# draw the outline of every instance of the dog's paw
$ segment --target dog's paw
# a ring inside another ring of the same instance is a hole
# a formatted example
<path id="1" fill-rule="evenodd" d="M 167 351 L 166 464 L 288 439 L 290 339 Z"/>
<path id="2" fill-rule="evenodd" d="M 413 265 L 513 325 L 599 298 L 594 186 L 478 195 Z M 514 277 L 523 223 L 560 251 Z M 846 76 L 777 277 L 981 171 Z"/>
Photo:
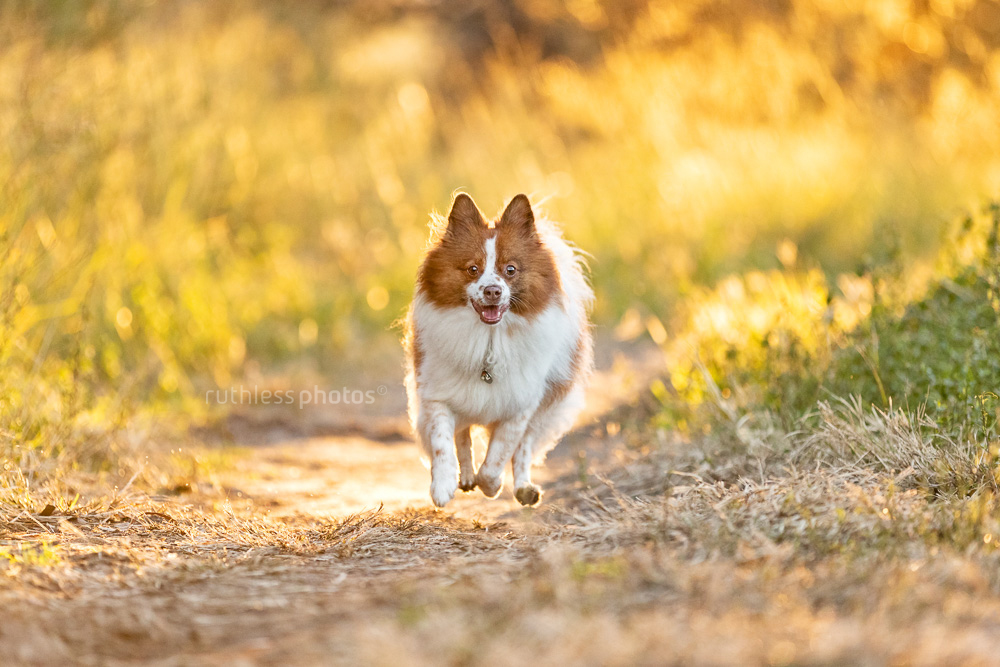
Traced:
<path id="1" fill-rule="evenodd" d="M 470 492 L 475 490 L 476 486 L 476 482 L 475 471 L 467 468 L 463 468 L 460 473 L 460 476 L 458 488 L 464 492 Z"/>
<path id="2" fill-rule="evenodd" d="M 489 477 L 482 474 L 482 470 L 476 475 L 475 482 L 476 486 L 478 486 L 485 496 L 492 499 L 497 497 L 502 489 L 503 481 L 502 473 L 495 477 Z"/>
<path id="3" fill-rule="evenodd" d="M 444 507 L 453 498 L 457 488 L 456 482 L 452 480 L 447 481 L 443 480 L 433 480 L 430 487 L 430 493 L 433 503 L 438 507 Z"/>
<path id="4" fill-rule="evenodd" d="M 537 485 L 529 484 L 529 485 L 519 488 L 515 492 L 515 498 L 521 505 L 528 506 L 534 506 L 538 504 L 541 498 L 541 490 Z"/>

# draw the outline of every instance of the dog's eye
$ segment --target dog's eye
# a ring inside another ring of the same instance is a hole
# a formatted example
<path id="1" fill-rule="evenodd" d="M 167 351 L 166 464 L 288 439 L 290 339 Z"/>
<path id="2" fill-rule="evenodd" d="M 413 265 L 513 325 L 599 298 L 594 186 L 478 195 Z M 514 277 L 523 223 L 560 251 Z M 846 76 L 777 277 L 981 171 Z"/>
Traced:
<path id="1" fill-rule="evenodd" d="M 517 270 L 515 266 L 511 264 L 509 264 L 508 266 L 507 264 L 505 271 L 507 276 L 509 277 L 514 276 Z"/>
<path id="2" fill-rule="evenodd" d="M 471 266 L 467 269 L 468 273 L 472 276 L 474 276 L 478 275 L 479 271 L 479 267 L 475 265 Z"/>

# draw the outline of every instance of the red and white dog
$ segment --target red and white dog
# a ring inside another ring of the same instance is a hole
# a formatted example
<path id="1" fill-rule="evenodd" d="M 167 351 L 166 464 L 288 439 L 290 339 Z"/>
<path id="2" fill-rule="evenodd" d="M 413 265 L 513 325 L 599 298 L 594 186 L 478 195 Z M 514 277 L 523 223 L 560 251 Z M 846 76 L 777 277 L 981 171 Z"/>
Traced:
<path id="1" fill-rule="evenodd" d="M 439 508 L 450 501 L 458 488 L 469 492 L 478 486 L 488 498 L 495 498 L 502 488 L 504 467 L 512 459 L 516 499 L 523 505 L 536 505 L 541 491 L 530 479 L 531 463 L 542 458 L 571 427 L 584 402 L 584 386 L 592 367 L 592 339 L 587 314 L 594 298 L 580 254 L 563 239 L 555 225 L 535 217 L 526 195 L 516 195 L 496 222 L 487 222 L 469 195 L 458 194 L 446 222 L 438 220 L 436 237 L 419 271 L 415 297 L 406 321 L 407 385 L 411 422 L 431 461 L 431 498 Z M 482 425 L 489 434 L 489 447 L 477 472 L 474 464 L 470 426 Z"/>

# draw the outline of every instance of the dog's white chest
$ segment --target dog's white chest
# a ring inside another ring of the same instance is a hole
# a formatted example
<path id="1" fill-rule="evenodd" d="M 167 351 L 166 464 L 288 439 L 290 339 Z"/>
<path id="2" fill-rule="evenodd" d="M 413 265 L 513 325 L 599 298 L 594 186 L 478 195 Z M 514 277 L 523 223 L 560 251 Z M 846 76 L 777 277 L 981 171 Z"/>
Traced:
<path id="1" fill-rule="evenodd" d="M 553 306 L 531 320 L 509 314 L 501 325 L 485 326 L 471 309 L 440 309 L 419 300 L 415 305 L 414 317 L 423 358 L 418 372 L 417 383 L 421 399 L 445 402 L 455 412 L 470 422 L 485 424 L 509 418 L 538 404 L 545 392 L 550 375 L 559 374 L 568 366 L 575 336 L 561 307 Z"/>

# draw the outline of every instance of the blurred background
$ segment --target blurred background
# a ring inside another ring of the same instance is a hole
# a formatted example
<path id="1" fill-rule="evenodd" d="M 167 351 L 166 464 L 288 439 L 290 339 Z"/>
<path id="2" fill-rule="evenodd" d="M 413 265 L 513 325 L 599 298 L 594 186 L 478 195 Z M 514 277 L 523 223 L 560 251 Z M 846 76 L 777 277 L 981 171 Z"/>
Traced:
<path id="1" fill-rule="evenodd" d="M 5 440 L 31 443 L 69 418 L 73 431 L 121 418 L 139 405 L 198 410 L 205 389 L 299 365 L 331 375 L 342 363 L 398 354 L 398 331 L 391 328 L 409 304 L 430 210 L 446 211 L 455 189 L 467 190 L 490 216 L 518 191 L 530 194 L 592 258 L 598 325 L 623 337 L 649 335 L 662 343 L 680 301 L 737 273 L 778 268 L 816 269 L 841 297 L 876 267 L 900 260 L 914 266 L 936 254 L 949 220 L 1000 190 L 1000 5 L 993 0 L 735 1 L 568 0 L 299 2 L 9 1 L 0 10 L 0 390 Z"/>

